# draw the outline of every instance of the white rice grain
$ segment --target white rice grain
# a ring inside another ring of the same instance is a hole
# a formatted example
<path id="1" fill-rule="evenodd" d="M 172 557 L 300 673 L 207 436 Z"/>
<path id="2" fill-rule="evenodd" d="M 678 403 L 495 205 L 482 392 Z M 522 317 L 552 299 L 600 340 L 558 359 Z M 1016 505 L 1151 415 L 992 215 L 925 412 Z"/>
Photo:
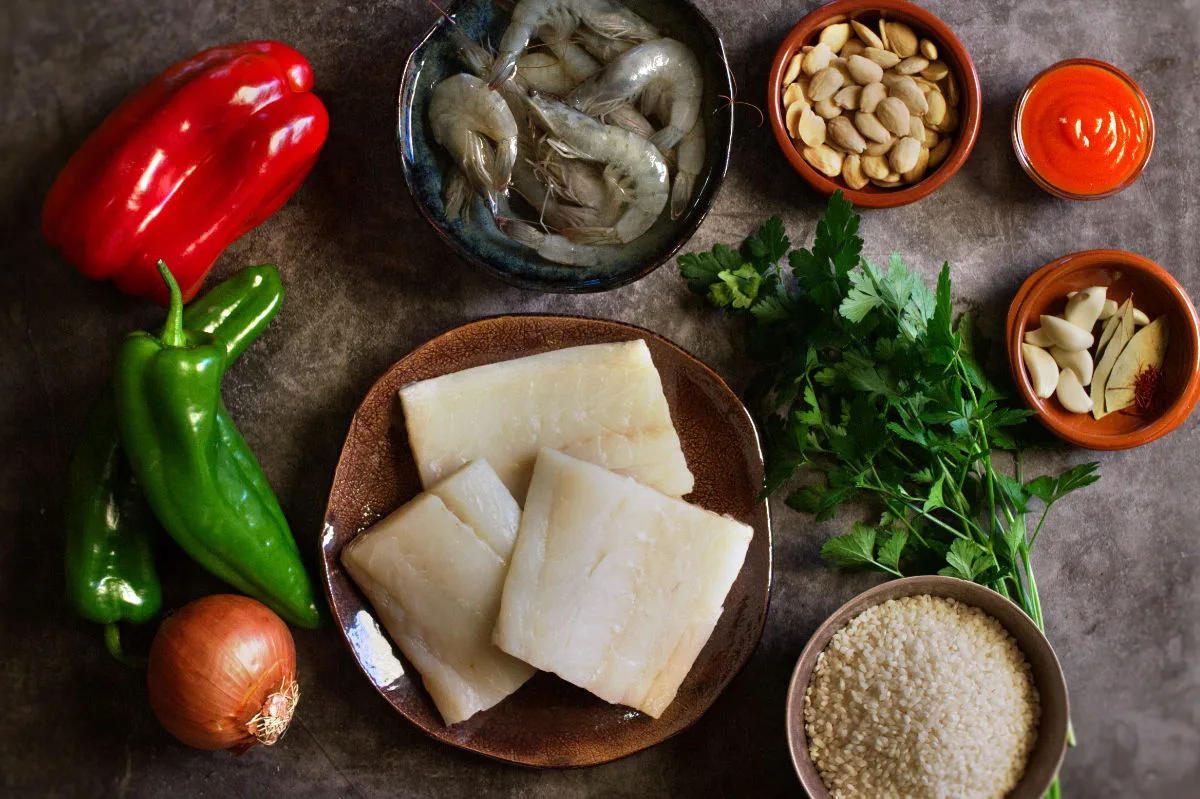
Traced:
<path id="1" fill-rule="evenodd" d="M 864 611 L 836 633 L 818 659 L 803 702 L 810 755 L 834 799 L 866 797 L 873 799 L 1002 799 L 1022 777 L 1037 735 L 1039 699 L 1026 658 L 1001 624 L 977 608 L 946 598 L 923 595 L 891 600 Z"/>

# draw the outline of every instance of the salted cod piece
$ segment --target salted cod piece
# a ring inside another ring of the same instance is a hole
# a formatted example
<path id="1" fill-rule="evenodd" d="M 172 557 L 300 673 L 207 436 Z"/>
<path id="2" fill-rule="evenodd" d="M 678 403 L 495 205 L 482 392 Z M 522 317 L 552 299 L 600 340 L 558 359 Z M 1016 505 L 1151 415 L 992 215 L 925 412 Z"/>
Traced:
<path id="1" fill-rule="evenodd" d="M 664 495 L 629 478 L 551 450 L 542 450 L 536 463 L 504 592 L 494 640 L 501 649 L 541 669 L 550 671 L 612 703 L 626 704 L 658 718 L 672 701 L 722 614 L 724 601 L 741 568 L 754 531 L 749 526 Z"/>
<path id="2" fill-rule="evenodd" d="M 644 340 L 567 348 L 474 368 L 411 384 L 399 391 L 412 450 L 425 488 L 472 460 L 486 459 L 519 502 L 523 502 L 538 449 L 549 447 L 624 474 L 674 497 L 690 493 L 694 484 L 670 416 L 661 381 Z"/>
<path id="3" fill-rule="evenodd" d="M 421 675 L 425 686 L 447 725 L 455 724 L 493 706 L 518 689 L 536 670 L 499 650 L 491 639 L 521 511 L 515 501 L 487 462 L 475 461 L 387 516 L 351 542 L 342 553 L 342 562 L 355 583 L 363 590 L 395 643 Z"/>

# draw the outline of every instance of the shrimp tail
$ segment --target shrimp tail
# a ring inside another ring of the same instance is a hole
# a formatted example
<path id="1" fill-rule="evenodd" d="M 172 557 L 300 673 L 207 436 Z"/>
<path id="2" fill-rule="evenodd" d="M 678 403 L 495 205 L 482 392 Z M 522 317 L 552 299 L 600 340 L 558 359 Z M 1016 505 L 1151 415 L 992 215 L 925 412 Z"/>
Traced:
<path id="1" fill-rule="evenodd" d="M 494 54 L 484 46 L 470 38 L 456 27 L 450 27 L 450 37 L 457 49 L 459 57 L 464 61 L 470 71 L 478 77 L 482 77 L 487 75 L 494 59 Z"/>
<path id="2" fill-rule="evenodd" d="M 672 186 L 670 198 L 670 219 L 677 220 L 682 216 L 690 203 L 695 187 L 695 176 L 686 172 L 679 172 L 675 176 Z"/>
<path id="3" fill-rule="evenodd" d="M 472 191 L 469 181 L 463 173 L 455 168 L 451 168 L 448 179 L 443 192 L 443 197 L 445 213 L 448 220 L 455 220 L 459 219 L 466 220 L 468 204 Z"/>

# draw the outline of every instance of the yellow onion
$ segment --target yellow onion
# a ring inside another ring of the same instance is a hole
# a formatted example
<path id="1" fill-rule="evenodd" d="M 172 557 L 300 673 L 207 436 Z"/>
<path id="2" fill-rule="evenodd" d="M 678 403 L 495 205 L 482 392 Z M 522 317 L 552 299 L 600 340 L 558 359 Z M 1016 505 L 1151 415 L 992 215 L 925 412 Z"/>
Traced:
<path id="1" fill-rule="evenodd" d="M 300 696 L 296 677 L 294 641 L 285 623 L 262 603 L 244 596 L 216 595 L 198 599 L 163 621 L 152 644 L 148 666 L 148 690 L 150 705 L 163 727 L 184 744 L 204 750 L 230 750 L 238 755 L 257 744 L 272 745 L 285 733 Z"/>

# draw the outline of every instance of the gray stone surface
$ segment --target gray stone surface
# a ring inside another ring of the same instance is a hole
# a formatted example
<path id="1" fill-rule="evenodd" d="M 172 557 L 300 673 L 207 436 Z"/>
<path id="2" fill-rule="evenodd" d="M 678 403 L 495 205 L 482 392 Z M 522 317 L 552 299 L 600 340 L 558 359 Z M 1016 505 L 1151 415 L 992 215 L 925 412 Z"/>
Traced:
<path id="1" fill-rule="evenodd" d="M 697 353 L 739 388 L 749 375 L 727 322 L 692 299 L 670 267 L 612 294 L 578 297 L 547 296 L 506 288 L 453 259 L 407 199 L 392 141 L 393 97 L 404 58 L 436 14 L 425 2 L 294 0 L 6 0 L 0 6 L 0 524 L 0 794 L 7 796 L 313 796 L 510 797 L 785 796 L 799 793 L 785 750 L 782 703 L 792 664 L 817 623 L 874 578 L 837 573 L 818 562 L 818 544 L 845 521 L 821 525 L 776 506 L 775 587 L 766 633 L 754 658 L 700 724 L 661 746 L 608 766 L 541 774 L 490 762 L 428 741 L 374 693 L 333 630 L 296 634 L 305 696 L 294 728 L 278 747 L 237 758 L 185 749 L 161 731 L 147 707 L 142 676 L 107 659 L 95 628 L 72 618 L 61 596 L 60 493 L 71 444 L 123 333 L 159 319 L 157 309 L 77 276 L 39 237 L 40 201 L 65 159 L 123 96 L 181 56 L 214 44 L 260 37 L 287 40 L 311 58 L 333 123 L 328 145 L 312 177 L 281 213 L 226 251 L 215 271 L 219 277 L 246 263 L 278 262 L 289 292 L 284 312 L 228 376 L 225 395 L 308 552 L 312 552 L 337 456 L 352 412 L 377 374 L 425 338 L 462 322 L 504 311 L 559 311 L 637 322 Z M 868 257 L 901 251 L 928 276 L 949 258 L 959 301 L 976 309 L 993 334 L 1022 278 L 1062 253 L 1103 245 L 1134 250 L 1162 264 L 1199 295 L 1196 128 L 1200 125 L 1200 9 L 1194 0 L 926 1 L 967 43 L 981 72 L 986 112 L 978 147 L 962 172 L 934 197 L 907 208 L 864 215 Z M 1035 552 L 1051 635 L 1068 675 L 1080 747 L 1067 755 L 1064 786 L 1072 797 L 1189 797 L 1200 784 L 1200 541 L 1196 535 L 1200 427 L 1194 417 L 1169 438 L 1132 452 L 1102 455 L 1102 484 L 1064 502 Z M 1158 138 L 1154 159 L 1140 182 L 1117 198 L 1093 204 L 1067 204 L 1041 193 L 1019 170 L 1007 138 L 1014 96 L 1033 74 L 1056 59 L 1081 55 L 1111 60 L 1138 78 L 1156 110 Z M 808 237 L 823 203 L 789 170 L 767 129 L 741 108 L 734 163 L 720 200 L 692 246 L 738 239 L 768 214 L 781 213 L 795 237 Z M 775 44 L 813 2 L 701 2 L 723 29 L 744 100 L 759 104 Z M 169 602 L 218 587 L 173 561 Z M 1033 467 L 1057 469 L 1089 456 L 1061 446 L 1032 458 Z"/>

